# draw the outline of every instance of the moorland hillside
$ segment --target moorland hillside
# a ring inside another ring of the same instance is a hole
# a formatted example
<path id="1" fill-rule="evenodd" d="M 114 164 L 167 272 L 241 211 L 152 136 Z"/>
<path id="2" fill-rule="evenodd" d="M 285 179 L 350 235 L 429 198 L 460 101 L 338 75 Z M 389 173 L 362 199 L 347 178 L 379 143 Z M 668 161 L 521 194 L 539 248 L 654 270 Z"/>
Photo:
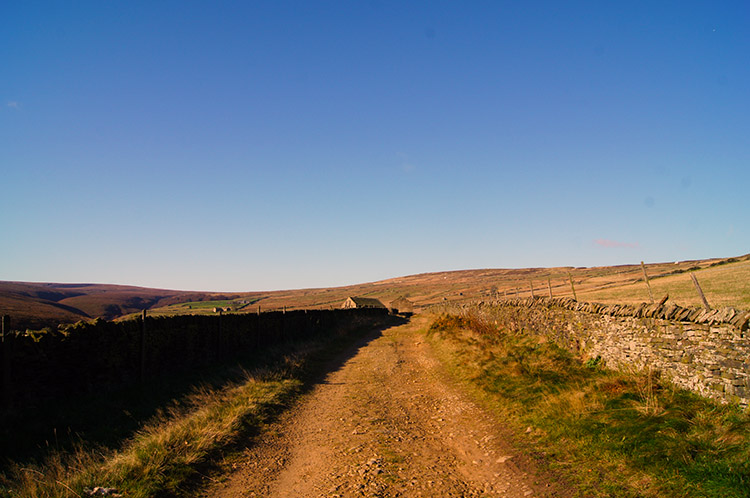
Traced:
<path id="1" fill-rule="evenodd" d="M 250 312 L 279 310 L 339 308 L 349 295 L 376 298 L 386 305 L 404 297 L 417 309 L 436 304 L 532 296 L 574 296 L 579 300 L 613 303 L 635 303 L 648 301 L 650 297 L 644 278 L 644 268 L 639 264 L 600 267 L 571 267 L 504 269 L 476 269 L 426 273 L 340 287 L 232 293 L 226 294 L 156 289 L 120 285 L 0 282 L 0 314 L 10 315 L 15 328 L 36 328 L 97 318 L 110 320 L 138 313 L 145 309 L 154 315 L 196 314 L 213 313 L 217 307 L 234 312 Z M 746 278 L 750 273 L 750 255 L 736 257 L 646 264 L 645 270 L 657 300 L 669 293 L 671 301 L 684 306 L 700 305 L 700 300 L 687 273 L 695 272 L 708 291 L 714 293 L 717 305 L 750 308 L 750 284 Z"/>

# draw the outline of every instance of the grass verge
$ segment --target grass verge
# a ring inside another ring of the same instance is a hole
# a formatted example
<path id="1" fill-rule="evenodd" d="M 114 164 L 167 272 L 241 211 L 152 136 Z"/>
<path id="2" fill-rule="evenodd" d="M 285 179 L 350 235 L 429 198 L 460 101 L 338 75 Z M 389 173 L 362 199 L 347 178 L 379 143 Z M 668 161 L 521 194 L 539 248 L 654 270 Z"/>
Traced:
<path id="1" fill-rule="evenodd" d="M 249 375 L 243 384 L 216 391 L 196 392 L 189 403 L 174 406 L 165 411 L 144 427 L 119 451 L 100 453 L 95 449 L 80 447 L 69 453 L 55 453 L 39 466 L 15 466 L 5 480 L 4 496 L 41 497 L 59 497 L 84 496 L 87 489 L 98 487 L 114 488 L 129 497 L 171 496 L 180 494 L 182 485 L 196 477 L 201 464 L 206 462 L 216 450 L 226 446 L 242 435 L 257 430 L 273 407 L 283 403 L 299 389 L 300 381 L 286 378 L 266 378 Z"/>
<path id="2" fill-rule="evenodd" d="M 164 407 L 135 433 L 116 449 L 82 443 L 71 449 L 53 451 L 40 463 L 13 463 L 0 478 L 0 497 L 36 497 L 63 498 L 87 496 L 96 487 L 115 489 L 114 493 L 130 498 L 192 496 L 199 482 L 219 467 L 225 456 L 241 450 L 240 446 L 258 434 L 266 424 L 325 373 L 365 330 L 342 337 L 337 335 L 295 345 L 282 351 L 268 351 L 269 360 L 251 370 L 245 370 L 232 381 L 219 386 L 203 385 L 195 387 L 192 392 Z"/>
<path id="3" fill-rule="evenodd" d="M 568 352 L 534 335 L 501 330 L 475 310 L 436 316 L 428 331 L 429 340 L 453 375 L 465 382 L 482 401 L 506 420 L 521 434 L 518 444 L 529 453 L 540 455 L 542 464 L 563 475 L 579 488 L 579 497 L 750 497 L 750 418 L 736 407 L 721 405 L 671 386 L 649 371 L 620 372 L 603 369 L 596 359 L 583 363 Z"/>

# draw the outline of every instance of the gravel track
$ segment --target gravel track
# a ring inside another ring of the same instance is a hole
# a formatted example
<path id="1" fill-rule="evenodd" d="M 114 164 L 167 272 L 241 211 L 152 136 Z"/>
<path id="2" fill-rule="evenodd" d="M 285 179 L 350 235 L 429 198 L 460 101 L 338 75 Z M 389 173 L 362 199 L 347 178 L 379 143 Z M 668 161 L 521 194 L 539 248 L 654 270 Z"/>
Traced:
<path id="1" fill-rule="evenodd" d="M 504 497 L 565 496 L 572 494 L 549 477 L 533 472 L 533 462 L 512 448 L 506 428 L 469 398 L 456 383 L 449 379 L 419 330 L 426 325 L 425 318 L 417 316 L 411 323 L 388 329 L 362 346 L 350 359 L 302 398 L 300 402 L 266 430 L 235 466 L 234 472 L 205 492 L 204 496 L 226 498 L 233 497 L 461 497 L 500 496 Z"/>

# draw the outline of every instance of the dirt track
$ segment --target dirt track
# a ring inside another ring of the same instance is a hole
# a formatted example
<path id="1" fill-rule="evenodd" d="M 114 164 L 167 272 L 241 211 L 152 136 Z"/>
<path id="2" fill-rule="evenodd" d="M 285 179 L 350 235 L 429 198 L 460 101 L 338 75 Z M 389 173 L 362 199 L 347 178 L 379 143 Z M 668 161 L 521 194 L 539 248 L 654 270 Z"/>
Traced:
<path id="1" fill-rule="evenodd" d="M 338 370 L 328 375 L 324 383 L 317 386 L 293 409 L 263 435 L 225 481 L 206 491 L 205 497 L 301 497 L 404 496 L 457 497 L 501 496 L 505 497 L 564 496 L 568 494 L 546 478 L 532 473 L 527 459 L 517 454 L 507 442 L 507 434 L 499 423 L 470 400 L 457 385 L 446 377 L 418 329 L 420 322 L 418 317 L 416 322 L 389 329 L 363 347 Z"/>

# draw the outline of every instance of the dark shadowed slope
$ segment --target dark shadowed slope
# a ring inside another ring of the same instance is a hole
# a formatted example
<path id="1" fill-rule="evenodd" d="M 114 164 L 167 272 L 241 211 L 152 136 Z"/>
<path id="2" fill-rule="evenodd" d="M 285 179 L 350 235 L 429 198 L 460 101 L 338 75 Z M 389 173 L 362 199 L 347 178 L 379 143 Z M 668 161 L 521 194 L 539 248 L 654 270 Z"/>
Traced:
<path id="1" fill-rule="evenodd" d="M 11 316 L 13 328 L 38 328 L 55 325 L 59 323 L 71 323 L 81 320 L 100 317 L 110 319 L 158 306 L 162 306 L 176 302 L 206 299 L 210 294 L 113 285 L 93 284 L 66 284 L 44 283 L 0 282 L 0 314 L 6 314 Z"/>

